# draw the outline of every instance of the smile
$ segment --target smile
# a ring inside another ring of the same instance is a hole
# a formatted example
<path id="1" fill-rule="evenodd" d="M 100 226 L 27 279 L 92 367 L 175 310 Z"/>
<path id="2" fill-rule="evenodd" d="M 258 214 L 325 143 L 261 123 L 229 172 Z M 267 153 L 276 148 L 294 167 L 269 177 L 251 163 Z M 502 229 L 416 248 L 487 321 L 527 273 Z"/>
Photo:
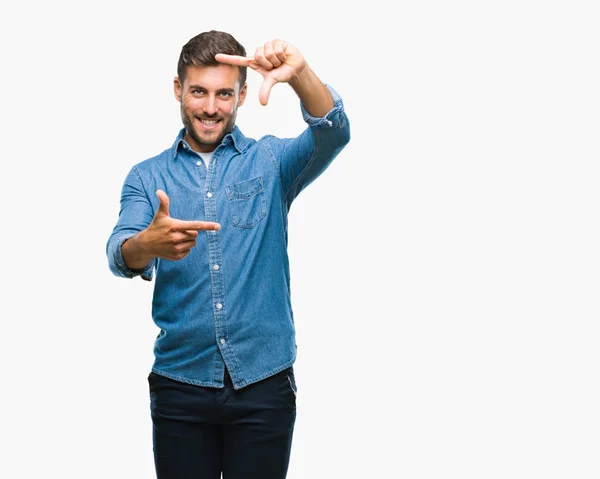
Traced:
<path id="1" fill-rule="evenodd" d="M 201 124 L 204 129 L 210 130 L 215 128 L 218 123 L 220 123 L 221 120 L 198 119 L 199 123 Z"/>

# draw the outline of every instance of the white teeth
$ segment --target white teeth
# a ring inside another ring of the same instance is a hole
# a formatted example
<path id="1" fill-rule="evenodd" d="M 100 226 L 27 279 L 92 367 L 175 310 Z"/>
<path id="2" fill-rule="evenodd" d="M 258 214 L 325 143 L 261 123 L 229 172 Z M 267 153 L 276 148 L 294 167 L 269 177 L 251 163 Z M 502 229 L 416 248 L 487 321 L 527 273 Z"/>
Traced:
<path id="1" fill-rule="evenodd" d="M 217 123 L 217 120 L 211 120 L 201 119 L 200 121 L 205 124 L 212 125 Z"/>

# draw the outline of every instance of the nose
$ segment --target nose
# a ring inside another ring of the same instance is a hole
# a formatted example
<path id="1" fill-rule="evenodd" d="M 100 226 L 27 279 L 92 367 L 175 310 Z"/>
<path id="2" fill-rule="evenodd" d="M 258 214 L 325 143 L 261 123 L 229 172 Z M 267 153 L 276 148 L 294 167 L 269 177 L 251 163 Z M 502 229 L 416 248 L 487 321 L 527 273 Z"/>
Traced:
<path id="1" fill-rule="evenodd" d="M 213 115 L 217 113 L 218 108 L 217 101 L 215 96 L 209 95 L 206 99 L 204 103 L 203 108 L 204 112 L 209 115 Z"/>

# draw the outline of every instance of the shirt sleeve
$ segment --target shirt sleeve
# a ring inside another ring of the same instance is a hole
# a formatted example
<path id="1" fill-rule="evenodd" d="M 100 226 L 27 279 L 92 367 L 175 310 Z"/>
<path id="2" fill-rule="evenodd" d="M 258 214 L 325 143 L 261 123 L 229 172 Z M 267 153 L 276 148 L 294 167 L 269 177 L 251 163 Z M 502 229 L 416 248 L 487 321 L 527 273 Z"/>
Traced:
<path id="1" fill-rule="evenodd" d="M 153 209 L 145 190 L 137 169 L 133 167 L 124 181 L 121 194 L 119 218 L 108 240 L 106 248 L 109 266 L 112 273 L 120 277 L 131 278 L 139 276 L 148 281 L 152 281 L 156 259 L 152 260 L 143 270 L 137 270 L 126 267 L 121 248 L 124 242 L 131 237 L 147 228 L 150 224 L 154 215 Z"/>
<path id="2" fill-rule="evenodd" d="M 303 120 L 307 123 L 308 127 L 302 134 L 295 138 L 273 141 L 267 144 L 278 165 L 287 207 L 289 209 L 292 202 L 302 190 L 320 176 L 350 140 L 350 127 L 341 97 L 331 86 L 325 84 L 332 96 L 335 105 L 325 116 L 320 118 L 311 116 L 301 103 Z"/>

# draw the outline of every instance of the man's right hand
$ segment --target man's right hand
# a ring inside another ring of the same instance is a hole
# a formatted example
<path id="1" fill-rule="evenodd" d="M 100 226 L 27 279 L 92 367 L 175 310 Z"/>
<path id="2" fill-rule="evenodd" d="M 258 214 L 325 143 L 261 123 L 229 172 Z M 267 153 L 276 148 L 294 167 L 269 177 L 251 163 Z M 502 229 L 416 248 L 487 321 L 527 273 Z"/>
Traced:
<path id="1" fill-rule="evenodd" d="M 189 254 L 192 248 L 196 246 L 196 240 L 199 231 L 211 231 L 220 229 L 220 223 L 201 221 L 186 221 L 173 218 L 169 215 L 169 198 L 163 190 L 157 190 L 156 194 L 160 202 L 159 206 L 149 227 L 123 243 L 122 251 L 125 262 L 130 269 L 142 269 L 154 258 L 159 258 L 171 260 L 180 260 Z"/>

